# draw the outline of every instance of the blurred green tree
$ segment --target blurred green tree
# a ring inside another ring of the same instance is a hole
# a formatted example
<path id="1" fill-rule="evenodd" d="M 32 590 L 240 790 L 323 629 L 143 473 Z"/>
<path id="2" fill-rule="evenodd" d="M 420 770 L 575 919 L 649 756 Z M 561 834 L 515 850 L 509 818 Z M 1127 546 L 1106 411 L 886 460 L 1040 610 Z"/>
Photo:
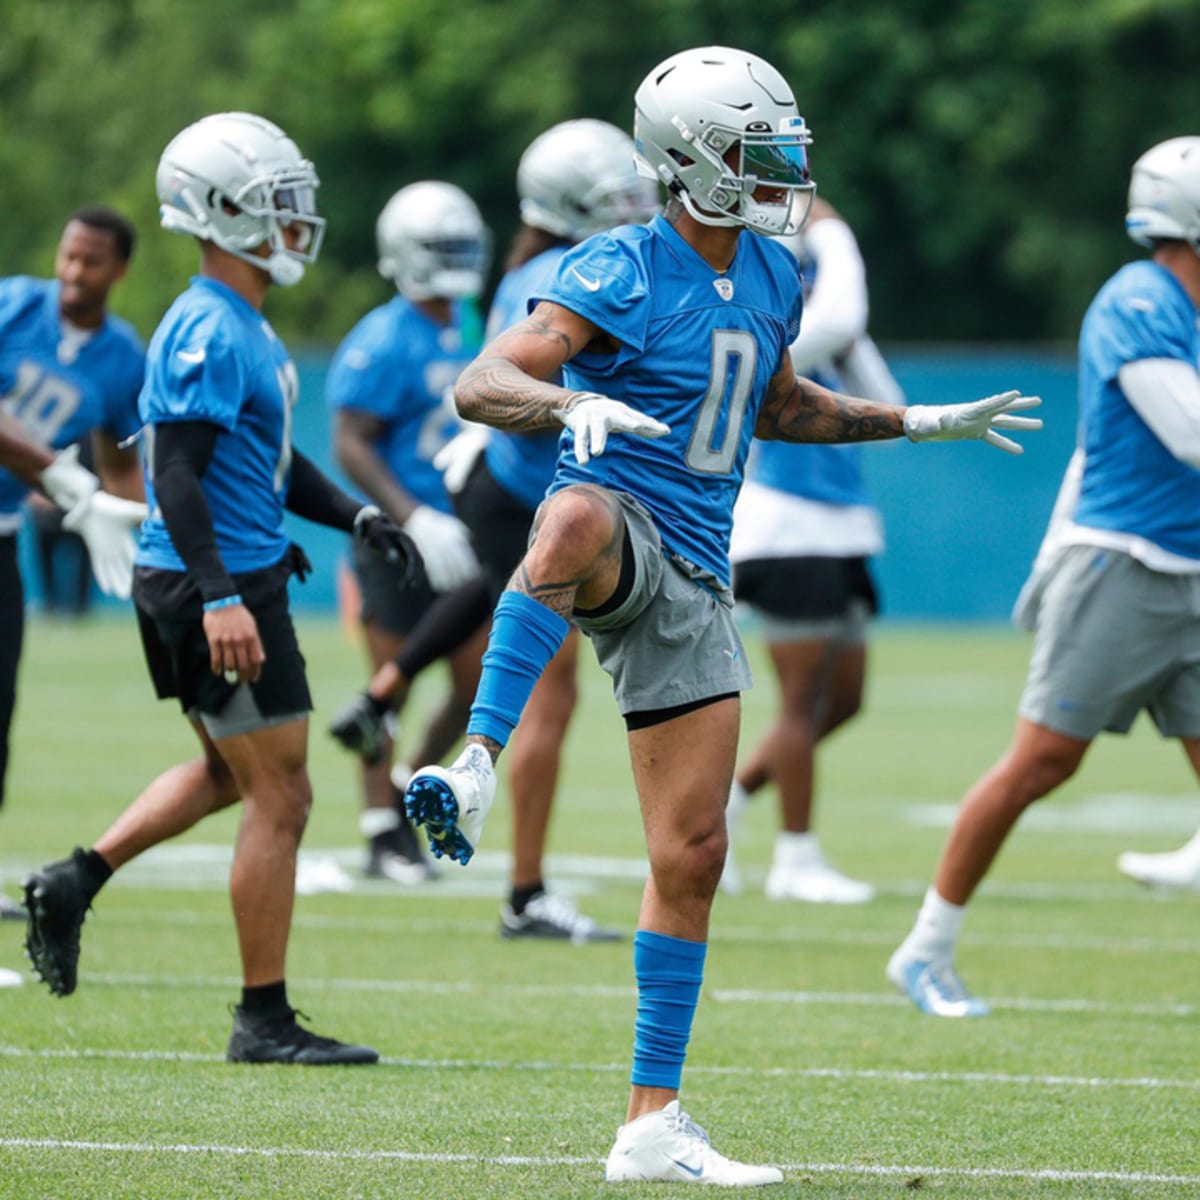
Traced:
<path id="1" fill-rule="evenodd" d="M 881 339 L 994 341 L 1073 338 L 1089 295 L 1117 262 L 1136 253 L 1120 229 L 1129 167 L 1139 152 L 1166 136 L 1199 131 L 1194 48 L 1200 44 L 1200 7 L 1191 0 L 956 0 L 760 1 L 748 10 L 696 0 L 628 0 L 620 5 L 509 0 L 272 0 L 4 0 L 0 48 L 0 167 L 8 218 L 0 227 L 0 273 L 48 273 L 62 219 L 78 203 L 109 202 L 134 217 L 143 236 L 131 276 L 116 295 L 117 307 L 147 334 L 195 264 L 194 248 L 157 230 L 153 172 L 163 145 L 184 125 L 211 111 L 257 111 L 283 125 L 318 166 L 329 229 L 321 263 L 301 288 L 271 298 L 271 318 L 291 341 L 331 344 L 387 289 L 374 272 L 374 220 L 392 190 L 420 178 L 452 179 L 477 198 L 502 247 L 516 223 L 515 167 L 521 151 L 544 127 L 569 117 L 592 116 L 631 126 L 633 90 L 651 65 L 690 44 L 735 44 L 766 56 L 788 76 L 815 135 L 812 163 L 822 190 L 851 220 L 870 264 L 875 330 Z"/>

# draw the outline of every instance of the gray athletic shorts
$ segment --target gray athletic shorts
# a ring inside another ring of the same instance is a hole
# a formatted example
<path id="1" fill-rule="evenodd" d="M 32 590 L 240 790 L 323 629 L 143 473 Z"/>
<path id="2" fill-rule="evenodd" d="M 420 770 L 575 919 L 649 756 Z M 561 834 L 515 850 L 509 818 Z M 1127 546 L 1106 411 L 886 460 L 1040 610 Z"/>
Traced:
<path id="1" fill-rule="evenodd" d="M 1164 737 L 1200 737 L 1200 575 L 1178 575 L 1152 571 L 1125 553 L 1086 545 L 1066 546 L 1052 570 L 1041 599 L 1031 662 L 1019 707 L 1020 716 L 1070 737 L 1089 740 L 1103 731 L 1127 733 L 1139 712 L 1146 708 Z"/>
<path id="2" fill-rule="evenodd" d="M 632 496 L 615 492 L 622 506 L 634 558 L 635 574 L 631 592 L 617 609 L 594 618 L 574 616 L 575 623 L 591 639 L 601 664 L 612 678 L 614 694 L 622 715 L 665 709 L 744 690 L 752 686 L 752 677 L 732 615 L 733 592 L 709 573 L 665 551 L 651 516 Z"/>

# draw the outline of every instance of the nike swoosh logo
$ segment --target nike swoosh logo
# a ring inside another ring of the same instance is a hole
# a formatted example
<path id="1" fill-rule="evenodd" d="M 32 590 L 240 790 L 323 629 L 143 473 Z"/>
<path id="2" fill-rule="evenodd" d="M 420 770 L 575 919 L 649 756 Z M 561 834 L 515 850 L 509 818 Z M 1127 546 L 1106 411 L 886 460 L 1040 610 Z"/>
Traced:
<path id="1" fill-rule="evenodd" d="M 687 1163 L 674 1158 L 669 1158 L 672 1163 L 690 1176 L 697 1179 L 701 1177 L 703 1173 L 703 1165 L 694 1167 Z"/>
<path id="2" fill-rule="evenodd" d="M 602 281 L 589 279 L 583 275 L 576 269 L 572 268 L 572 272 L 584 288 L 590 292 L 597 292 L 602 285 Z"/>
<path id="3" fill-rule="evenodd" d="M 191 364 L 198 364 L 204 361 L 206 354 L 205 350 L 203 348 L 195 350 L 181 350 L 177 351 L 177 356 L 182 360 Z"/>

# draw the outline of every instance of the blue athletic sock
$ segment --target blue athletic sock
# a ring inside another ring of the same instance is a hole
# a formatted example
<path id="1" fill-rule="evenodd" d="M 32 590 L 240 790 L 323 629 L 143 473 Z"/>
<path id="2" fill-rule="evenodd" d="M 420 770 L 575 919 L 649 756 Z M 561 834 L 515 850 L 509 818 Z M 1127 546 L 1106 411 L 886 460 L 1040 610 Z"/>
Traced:
<path id="1" fill-rule="evenodd" d="M 634 937 L 634 963 L 638 989 L 638 1004 L 631 1083 L 638 1086 L 678 1089 L 693 1019 L 701 987 L 707 945 L 640 929 Z"/>
<path id="2" fill-rule="evenodd" d="M 505 746 L 540 676 L 561 645 L 569 629 L 569 623 L 548 607 L 522 593 L 505 591 L 495 609 L 488 647 L 482 659 L 482 673 L 472 708 L 467 733 L 485 736 Z"/>

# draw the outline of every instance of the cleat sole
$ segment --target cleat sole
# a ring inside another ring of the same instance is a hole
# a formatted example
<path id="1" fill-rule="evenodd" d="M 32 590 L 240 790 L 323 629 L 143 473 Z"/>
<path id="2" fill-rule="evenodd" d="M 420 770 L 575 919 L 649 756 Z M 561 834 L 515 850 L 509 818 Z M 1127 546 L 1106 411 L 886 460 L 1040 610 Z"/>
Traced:
<path id="1" fill-rule="evenodd" d="M 458 825 L 459 806 L 451 788 L 447 783 L 431 775 L 419 775 L 411 781 L 405 796 L 405 808 L 411 822 L 415 825 L 425 827 L 432 852 L 436 858 L 447 857 L 465 866 L 474 854 L 474 847 L 461 831 Z"/>

